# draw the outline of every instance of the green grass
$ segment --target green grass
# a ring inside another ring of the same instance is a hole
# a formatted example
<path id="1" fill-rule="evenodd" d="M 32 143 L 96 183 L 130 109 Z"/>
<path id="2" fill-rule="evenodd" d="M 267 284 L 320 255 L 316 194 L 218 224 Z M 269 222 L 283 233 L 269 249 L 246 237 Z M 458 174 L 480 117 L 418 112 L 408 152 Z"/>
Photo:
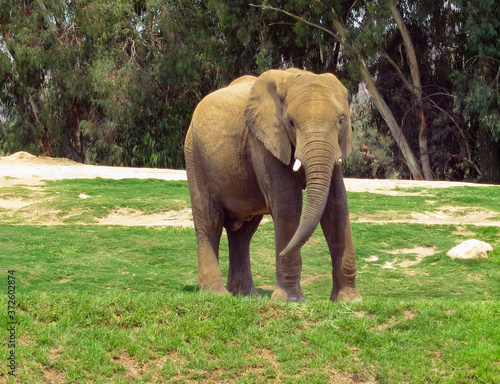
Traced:
<path id="1" fill-rule="evenodd" d="M 19 328 L 22 332 L 18 345 L 20 382 L 29 383 L 47 382 L 48 375 L 56 376 L 63 382 L 226 382 L 245 383 L 256 382 L 315 383 L 355 381 L 402 382 L 496 382 L 500 374 L 499 366 L 500 306 L 497 302 L 452 302 L 437 300 L 368 300 L 362 303 L 344 304 L 317 301 L 298 305 L 253 298 L 231 297 L 224 298 L 201 294 L 153 292 L 129 294 L 117 292 L 111 295 L 72 292 L 64 293 L 25 294 L 19 305 Z"/>
<path id="2" fill-rule="evenodd" d="M 21 198 L 34 203 L 17 211 L 0 216 L 0 322 L 0 382 L 39 383 L 63 382 L 82 383 L 269 383 L 377 382 L 382 383 L 495 383 L 500 381 L 500 227 L 484 226 L 352 223 L 358 263 L 358 287 L 365 301 L 358 303 L 331 303 L 327 301 L 331 289 L 330 260 L 320 229 L 303 249 L 302 287 L 309 300 L 305 303 L 283 303 L 269 300 L 275 280 L 273 223 L 262 224 L 252 242 L 252 270 L 260 298 L 220 297 L 204 294 L 197 289 L 195 232 L 190 228 L 87 225 L 120 207 L 149 213 L 183 209 L 189 201 L 186 183 L 149 180 L 118 181 L 97 179 L 48 182 L 34 189 L 29 186 L 0 188 L 0 198 Z M 421 205 L 427 200 L 436 201 L 430 207 L 461 206 L 499 212 L 500 188 L 461 188 L 412 190 L 413 196 L 392 196 L 364 193 L 349 193 L 349 205 L 356 216 L 366 210 L 384 218 L 384 207 L 401 214 L 430 209 Z M 17 328 L 17 380 L 9 380 L 7 376 L 7 272 L 16 269 Z M 489 242 L 495 248 L 487 261 L 451 260 L 445 253 L 459 242 L 472 237 Z M 38 209 L 77 218 L 64 225 L 25 225 L 26 216 Z M 227 238 L 223 236 L 220 249 L 223 274 L 227 274 Z M 434 254 L 424 257 L 406 250 L 416 246 L 433 248 Z M 93 197 L 79 200 L 80 192 Z"/>
<path id="3" fill-rule="evenodd" d="M 191 229 L 171 228 L 160 229 L 156 228 L 109 226 L 84 226 L 2 226 L 0 233 L 0 260 L 8 262 L 9 268 L 17 270 L 19 278 L 23 283 L 19 288 L 21 294 L 33 291 L 56 291 L 60 292 L 81 291 L 131 291 L 138 292 L 165 289 L 182 291 L 186 284 L 196 285 L 196 275 L 193 271 L 192 261 L 196 253 L 196 240 Z M 20 232 L 26 239 L 23 243 L 19 243 Z"/>
<path id="4" fill-rule="evenodd" d="M 349 205 L 351 214 L 382 213 L 385 211 L 395 211 L 403 214 L 409 212 L 422 212 L 426 211 L 433 212 L 441 208 L 450 206 L 454 207 L 473 208 L 497 212 L 500 216 L 500 203 L 499 188 L 495 187 L 464 187 L 442 188 L 419 188 L 394 188 L 395 191 L 400 191 L 410 195 L 394 196 L 365 192 L 353 192 L 349 193 Z"/>
<path id="5" fill-rule="evenodd" d="M 0 198 L 8 199 L 14 197 L 33 202 L 30 206 L 20 209 L 14 217 L 6 215 L 0 218 L 0 223 L 9 224 L 22 224 L 27 214 L 34 213 L 40 217 L 40 223 L 54 216 L 64 223 L 85 224 L 95 223 L 99 218 L 103 218 L 115 210 L 122 209 L 130 211 L 140 211 L 145 214 L 160 213 L 189 207 L 189 191 L 186 182 L 180 182 L 151 179 L 142 180 L 136 179 L 127 179 L 115 180 L 96 178 L 94 179 L 76 179 L 47 181 L 41 186 L 16 186 L 0 188 Z M 81 194 L 87 196 L 87 198 L 81 198 Z"/>

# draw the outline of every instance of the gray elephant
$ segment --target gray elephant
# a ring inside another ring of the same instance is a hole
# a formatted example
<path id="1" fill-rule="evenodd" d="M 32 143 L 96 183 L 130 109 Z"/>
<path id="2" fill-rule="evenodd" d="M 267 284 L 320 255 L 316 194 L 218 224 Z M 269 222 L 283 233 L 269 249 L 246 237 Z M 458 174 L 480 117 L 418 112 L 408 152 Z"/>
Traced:
<path id="1" fill-rule="evenodd" d="M 333 267 L 333 287 L 330 300 L 349 301 L 362 300 L 355 286 L 356 264 L 341 165 L 352 149 L 352 137 L 347 90 L 333 74 L 316 75 L 306 71 L 292 69 L 287 71 L 270 70 L 257 77 L 245 76 L 234 81 L 226 87 L 207 95 L 195 109 L 185 141 L 185 160 L 198 247 L 198 279 L 201 289 L 214 293 L 256 294 L 250 267 L 250 242 L 264 214 L 271 214 L 274 224 L 276 251 L 276 287 L 271 298 L 292 301 L 306 300 L 300 285 L 302 262 L 300 250 L 320 222 L 330 251 Z M 223 226 L 227 231 L 229 250 L 229 266 L 227 290 L 223 283 L 219 260 L 219 244 Z M 302 220 L 302 189 L 308 189 Z"/>

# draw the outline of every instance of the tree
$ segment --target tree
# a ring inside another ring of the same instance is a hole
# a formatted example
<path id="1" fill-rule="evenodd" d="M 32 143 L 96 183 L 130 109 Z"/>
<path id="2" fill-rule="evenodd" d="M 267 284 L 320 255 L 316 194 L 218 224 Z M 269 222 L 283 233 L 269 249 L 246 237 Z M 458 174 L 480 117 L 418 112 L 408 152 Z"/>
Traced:
<path id="1" fill-rule="evenodd" d="M 427 125 L 423 102 L 423 91 L 418 61 L 416 55 L 412 39 L 404 20 L 395 2 L 390 4 L 391 13 L 397 25 L 402 37 L 406 52 L 407 61 L 410 72 L 412 83 L 410 84 L 399 70 L 399 66 L 393 66 L 400 77 L 404 85 L 413 95 L 415 99 L 415 112 L 419 121 L 419 147 L 420 157 L 424 178 L 427 180 L 433 180 L 429 155 L 427 132 Z M 393 60 L 388 59 L 393 65 Z"/>
<path id="2" fill-rule="evenodd" d="M 178 167 L 183 167 L 183 139 L 193 108 L 203 96 L 246 72 L 258 72 L 254 57 L 258 54 L 259 26 L 257 13 L 244 2 L 180 1 L 139 0 L 132 2 L 123 0 L 101 1 L 94 0 L 20 1 L 1 0 L 2 12 L 0 19 L 0 102 L 7 112 L 8 120 L 0 129 L 0 148 L 5 152 L 27 149 L 36 154 L 68 157 L 80 162 Z M 242 25 L 241 21 L 255 18 L 252 23 Z"/>
<path id="3" fill-rule="evenodd" d="M 469 1 L 460 0 L 456 2 L 460 10 L 459 16 L 462 28 L 458 37 L 467 44 L 460 44 L 461 65 L 454 78 L 454 86 L 456 87 L 455 104 L 463 114 L 465 123 L 470 131 L 477 139 L 482 181 L 492 183 L 500 184 L 500 94 L 499 90 L 500 74 L 500 9 L 494 0 L 475 0 Z"/>
<path id="4" fill-rule="evenodd" d="M 95 133 L 110 126 L 110 111 L 125 112 L 126 96 L 127 78 L 133 69 L 132 50 L 137 32 L 130 26 L 125 2 L 67 1 L 40 2 L 36 1 L 3 1 L 0 28 L 0 36 L 3 48 L 0 52 L 1 61 L 5 64 L 2 80 L 2 92 L 0 100 L 9 110 L 11 126 L 2 144 L 10 151 L 31 146 L 34 153 L 42 153 L 49 156 L 64 156 L 84 163 L 89 146 L 96 144 Z"/>
<path id="5" fill-rule="evenodd" d="M 496 137 L 498 130 L 498 45 L 498 10 L 493 1 L 464 1 L 446 2 L 442 0 L 434 2 L 380 0 L 376 2 L 337 2 L 333 6 L 331 25 L 312 21 L 311 12 L 295 13 L 289 8 L 280 8 L 263 5 L 258 7 L 287 15 L 296 20 L 296 24 L 310 25 L 341 44 L 339 72 L 352 80 L 360 77 L 364 80 L 380 115 L 372 114 L 371 121 L 382 129 L 381 121 L 388 127 L 413 178 L 433 179 L 435 175 L 440 178 L 475 178 L 482 172 L 482 179 L 494 180 L 492 173 L 498 172 L 498 150 Z M 480 160 L 482 171 L 477 167 L 476 136 L 481 148 Z M 468 48 L 462 53 L 463 41 L 470 42 L 466 47 L 477 49 L 473 54 Z M 481 89 L 483 95 L 490 95 L 487 101 L 476 96 Z M 350 70 L 354 65 L 357 75 Z M 414 153 L 419 153 L 419 163 Z M 475 102 L 469 100 L 474 94 Z"/>

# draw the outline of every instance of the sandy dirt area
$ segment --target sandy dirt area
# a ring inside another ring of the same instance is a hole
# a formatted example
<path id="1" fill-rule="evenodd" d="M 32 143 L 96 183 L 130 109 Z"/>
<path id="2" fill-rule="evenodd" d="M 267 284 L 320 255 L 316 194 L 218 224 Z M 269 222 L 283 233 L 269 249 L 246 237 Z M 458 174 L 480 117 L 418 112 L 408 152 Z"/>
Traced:
<path id="1" fill-rule="evenodd" d="M 50 180 L 100 177 L 113 179 L 132 178 L 144 179 L 151 178 L 166 180 L 186 180 L 186 171 L 162 169 L 98 166 L 82 164 L 66 159 L 57 158 L 37 157 L 25 152 L 19 152 L 7 157 L 0 157 L 0 187 L 22 184 L 32 186 L 40 185 L 45 180 Z M 411 213 L 410 217 L 379 220 L 375 217 L 357 215 L 351 219 L 357 222 L 397 222 L 431 224 L 453 224 L 462 225 L 466 224 L 500 226 L 500 221 L 491 218 L 499 215 L 495 212 L 472 210 L 468 210 L 463 207 L 442 207 L 439 211 Z M 398 180 L 346 179 L 345 183 L 347 190 L 353 192 L 367 192 L 397 196 L 411 193 L 394 189 L 416 187 L 445 188 L 459 186 L 486 186 L 477 184 L 439 181 L 431 182 L 424 181 Z M 114 212 L 102 220 L 97 224 L 141 225 L 150 226 L 167 225 L 192 226 L 192 217 L 189 209 L 180 210 L 150 215 L 144 215 L 140 212 L 131 212 L 124 210 Z M 21 209 L 32 203 L 21 199 L 0 199 L 0 208 L 11 210 Z M 56 220 L 53 224 L 59 224 Z M 500 186 L 489 186 L 498 188 Z"/>

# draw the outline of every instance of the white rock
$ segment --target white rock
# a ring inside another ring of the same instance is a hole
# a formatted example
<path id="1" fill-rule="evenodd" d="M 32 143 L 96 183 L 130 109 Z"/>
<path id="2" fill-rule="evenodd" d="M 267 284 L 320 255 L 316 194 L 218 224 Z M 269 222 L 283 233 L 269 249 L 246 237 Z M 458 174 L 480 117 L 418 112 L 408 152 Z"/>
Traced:
<path id="1" fill-rule="evenodd" d="M 457 246 L 448 251 L 447 255 L 452 258 L 469 259 L 487 259 L 488 255 L 487 254 L 493 250 L 492 246 L 485 242 L 474 239 L 469 239 Z"/>
<path id="2" fill-rule="evenodd" d="M 91 197 L 90 195 L 87 195 L 83 193 L 80 193 L 79 196 L 79 198 L 83 199 L 87 199 Z"/>

